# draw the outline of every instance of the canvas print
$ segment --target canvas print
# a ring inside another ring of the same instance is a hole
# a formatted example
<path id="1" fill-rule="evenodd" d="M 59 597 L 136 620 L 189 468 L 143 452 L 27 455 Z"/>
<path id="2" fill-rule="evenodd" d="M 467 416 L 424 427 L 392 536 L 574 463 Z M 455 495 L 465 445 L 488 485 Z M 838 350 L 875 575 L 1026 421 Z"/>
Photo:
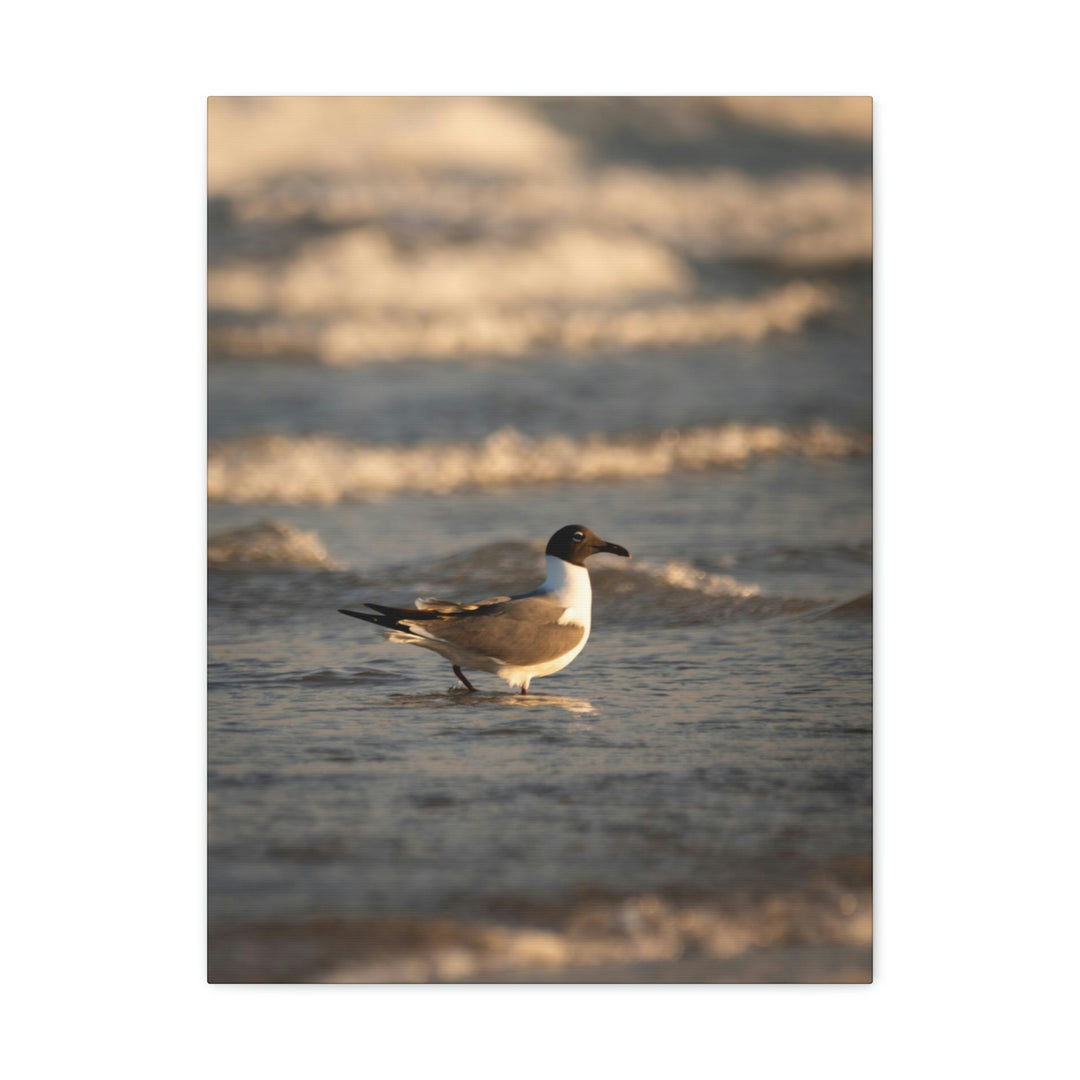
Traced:
<path id="1" fill-rule="evenodd" d="M 208 979 L 215 983 L 867 983 L 872 977 L 872 106 L 869 97 L 554 98 L 220 97 L 208 101 Z"/>

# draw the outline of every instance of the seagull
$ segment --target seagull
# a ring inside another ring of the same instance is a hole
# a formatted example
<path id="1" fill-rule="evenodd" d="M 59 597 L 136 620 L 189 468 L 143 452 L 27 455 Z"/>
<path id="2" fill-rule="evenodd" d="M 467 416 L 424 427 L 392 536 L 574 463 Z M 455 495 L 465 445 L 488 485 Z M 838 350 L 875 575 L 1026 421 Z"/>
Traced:
<path id="1" fill-rule="evenodd" d="M 411 644 L 437 652 L 452 663 L 454 674 L 470 692 L 477 689 L 463 673 L 463 668 L 494 673 L 525 695 L 532 679 L 551 675 L 569 665 L 585 647 L 591 628 L 591 582 L 584 560 L 600 552 L 630 558 L 627 548 L 603 540 L 585 526 L 573 523 L 558 530 L 550 539 L 545 550 L 547 578 L 536 590 L 519 596 L 501 596 L 468 604 L 429 598 L 417 598 L 416 610 L 365 603 L 375 614 L 342 609 L 338 612 L 377 625 L 389 641 Z"/>

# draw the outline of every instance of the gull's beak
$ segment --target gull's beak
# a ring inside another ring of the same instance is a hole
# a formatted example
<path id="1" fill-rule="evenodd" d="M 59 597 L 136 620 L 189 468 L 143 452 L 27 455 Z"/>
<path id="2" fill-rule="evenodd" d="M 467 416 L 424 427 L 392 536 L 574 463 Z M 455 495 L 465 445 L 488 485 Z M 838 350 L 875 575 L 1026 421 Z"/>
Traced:
<path id="1" fill-rule="evenodd" d="M 597 547 L 597 553 L 608 553 L 619 556 L 629 558 L 631 557 L 630 552 L 625 548 L 615 543 L 601 542 L 601 546 Z"/>

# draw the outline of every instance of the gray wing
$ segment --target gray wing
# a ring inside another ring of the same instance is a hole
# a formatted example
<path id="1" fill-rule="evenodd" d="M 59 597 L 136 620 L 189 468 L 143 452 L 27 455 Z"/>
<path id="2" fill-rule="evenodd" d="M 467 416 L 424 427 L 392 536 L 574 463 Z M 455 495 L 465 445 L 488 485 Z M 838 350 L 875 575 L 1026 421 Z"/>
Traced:
<path id="1" fill-rule="evenodd" d="M 580 643 L 585 633 L 584 627 L 557 623 L 565 610 L 562 605 L 541 596 L 528 596 L 499 603 L 489 603 L 472 610 L 448 613 L 442 618 L 417 623 L 416 629 L 465 650 L 497 659 L 512 666 L 528 666 L 545 663 L 564 655 Z"/>
<path id="2" fill-rule="evenodd" d="M 455 613 L 474 610 L 478 608 L 507 602 L 512 598 L 508 596 L 501 596 L 470 603 L 464 603 L 440 599 L 432 597 L 422 598 L 416 598 L 415 605 L 418 610 L 446 613 Z"/>

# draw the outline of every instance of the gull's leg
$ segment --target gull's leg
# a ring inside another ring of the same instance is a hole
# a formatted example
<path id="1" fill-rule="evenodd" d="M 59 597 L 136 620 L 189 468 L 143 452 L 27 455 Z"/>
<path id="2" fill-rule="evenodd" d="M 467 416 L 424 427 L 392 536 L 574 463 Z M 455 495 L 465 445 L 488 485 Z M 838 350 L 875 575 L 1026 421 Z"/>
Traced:
<path id="1" fill-rule="evenodd" d="M 453 670 L 458 679 L 460 680 L 469 691 L 476 691 L 477 689 L 466 677 L 459 666 L 453 664 Z"/>
<path id="2" fill-rule="evenodd" d="M 521 695 L 527 695 L 527 685 L 523 685 L 520 692 Z"/>

